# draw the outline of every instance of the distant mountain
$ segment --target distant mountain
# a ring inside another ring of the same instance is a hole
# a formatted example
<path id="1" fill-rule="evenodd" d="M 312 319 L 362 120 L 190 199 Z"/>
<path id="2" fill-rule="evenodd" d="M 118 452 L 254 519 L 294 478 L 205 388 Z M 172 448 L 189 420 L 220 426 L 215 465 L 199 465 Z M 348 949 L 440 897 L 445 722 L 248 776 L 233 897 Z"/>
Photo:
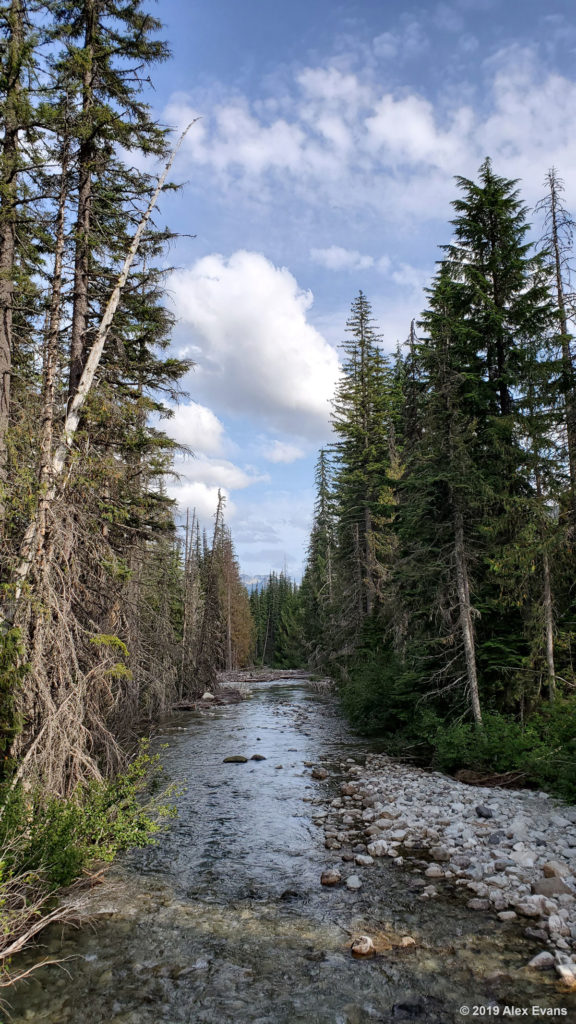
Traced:
<path id="1" fill-rule="evenodd" d="M 256 590 L 261 590 L 266 584 L 269 578 L 269 574 L 263 575 L 255 575 L 241 574 L 239 578 L 250 594 L 251 593 Z"/>

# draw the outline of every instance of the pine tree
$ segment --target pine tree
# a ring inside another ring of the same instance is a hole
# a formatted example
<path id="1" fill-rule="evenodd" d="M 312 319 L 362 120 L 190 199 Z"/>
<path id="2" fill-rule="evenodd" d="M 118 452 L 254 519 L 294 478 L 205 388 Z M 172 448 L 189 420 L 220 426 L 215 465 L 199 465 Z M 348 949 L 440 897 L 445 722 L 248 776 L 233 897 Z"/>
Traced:
<path id="1" fill-rule="evenodd" d="M 348 636 L 356 635 L 364 619 L 372 614 L 380 595 L 382 578 L 385 574 L 389 540 L 383 527 L 390 516 L 390 494 L 387 485 L 387 474 L 392 456 L 390 445 L 391 436 L 390 397 L 392 389 L 391 369 L 381 353 L 369 302 L 361 291 L 353 304 L 347 328 L 350 338 L 342 346 L 345 356 L 333 406 L 333 426 L 338 439 L 333 446 L 335 469 L 334 479 L 337 528 L 339 602 Z"/>

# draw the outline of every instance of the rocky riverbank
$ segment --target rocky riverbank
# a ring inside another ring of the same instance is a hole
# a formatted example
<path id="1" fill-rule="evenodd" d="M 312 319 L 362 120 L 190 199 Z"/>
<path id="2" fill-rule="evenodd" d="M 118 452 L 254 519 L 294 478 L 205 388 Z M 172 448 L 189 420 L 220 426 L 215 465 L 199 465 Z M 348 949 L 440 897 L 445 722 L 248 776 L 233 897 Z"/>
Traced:
<path id="1" fill-rule="evenodd" d="M 521 926 L 527 936 L 542 943 L 543 950 L 527 965 L 533 968 L 555 970 L 564 985 L 576 989 L 576 807 L 567 806 L 545 793 L 470 786 L 443 775 L 400 764 L 384 755 L 368 755 L 364 767 L 350 759 L 342 765 L 348 778 L 341 786 L 341 794 L 315 819 L 324 826 L 326 849 L 339 854 L 340 864 L 331 868 L 339 875 L 329 885 L 341 881 L 352 889 L 370 885 L 370 872 L 377 871 L 378 858 L 391 858 L 396 865 L 411 868 L 420 878 L 419 900 L 433 900 L 442 889 L 460 893 L 469 909 L 493 912 L 500 922 Z M 316 768 L 316 778 L 324 773 Z"/>

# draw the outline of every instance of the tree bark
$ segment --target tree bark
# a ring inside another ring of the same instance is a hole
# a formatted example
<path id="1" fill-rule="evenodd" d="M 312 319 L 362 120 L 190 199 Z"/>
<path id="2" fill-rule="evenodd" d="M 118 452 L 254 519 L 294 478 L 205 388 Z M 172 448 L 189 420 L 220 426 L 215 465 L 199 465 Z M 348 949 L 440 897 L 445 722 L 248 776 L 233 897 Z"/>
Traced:
<path id="1" fill-rule="evenodd" d="M 94 104 L 94 50 L 99 11 L 97 0 L 85 0 L 85 11 L 86 21 L 83 54 L 84 63 L 82 101 L 82 124 L 84 136 L 79 146 L 78 161 L 78 197 L 75 230 L 75 260 L 70 350 L 68 395 L 70 400 L 77 391 L 84 365 L 89 308 L 89 276 L 92 191 L 92 167 L 94 156 L 94 142 L 92 132 L 87 135 L 90 113 Z"/>
<path id="2" fill-rule="evenodd" d="M 457 588 L 461 628 L 464 647 L 467 679 L 473 716 L 477 727 L 482 727 L 482 716 L 480 703 L 475 650 L 474 630 L 471 604 L 462 514 L 457 510 L 454 519 L 455 541 L 454 553 L 455 559 Z"/>
<path id="3" fill-rule="evenodd" d="M 21 91 L 21 66 L 23 43 L 23 13 L 21 0 L 12 0 L 8 18 L 10 34 L 6 52 L 6 93 L 0 179 L 0 419 L 0 536 L 3 531 L 7 483 L 7 434 L 10 418 L 10 401 L 12 362 L 12 336 L 15 250 L 16 242 L 16 209 L 19 150 L 19 132 L 22 127 L 18 108 Z"/>
<path id="4" fill-rule="evenodd" d="M 568 319 L 562 269 L 562 258 L 559 229 L 558 192 L 558 184 L 555 171 L 551 170 L 547 176 L 550 189 L 550 224 L 557 298 L 561 336 L 562 358 L 562 367 L 565 386 L 566 422 L 567 443 L 570 483 L 572 520 L 576 526 L 576 396 L 574 386 L 574 368 L 570 342 L 571 336 L 568 327 Z"/>

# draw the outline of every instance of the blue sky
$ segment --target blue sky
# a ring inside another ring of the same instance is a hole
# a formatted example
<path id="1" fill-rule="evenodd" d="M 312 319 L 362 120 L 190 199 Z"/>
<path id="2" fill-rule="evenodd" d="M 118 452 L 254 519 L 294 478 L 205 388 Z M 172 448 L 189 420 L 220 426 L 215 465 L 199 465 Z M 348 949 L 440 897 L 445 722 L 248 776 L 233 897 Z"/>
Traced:
<path id="1" fill-rule="evenodd" d="M 420 314 L 439 245 L 449 239 L 450 200 L 455 197 L 454 174 L 473 176 L 485 155 L 491 155 L 498 173 L 521 179 L 524 198 L 530 207 L 540 198 L 546 169 L 555 164 L 565 181 L 567 201 L 576 208 L 576 20 L 572 0 L 552 0 L 546 6 L 529 0 L 456 0 L 419 4 L 404 0 L 361 0 L 337 3 L 324 0 L 218 0 L 213 3 L 160 0 L 157 6 L 174 59 L 154 70 L 150 101 L 160 119 L 178 129 L 197 116 L 174 171 L 184 190 L 163 200 L 162 215 L 172 228 L 197 236 L 178 240 L 170 254 L 169 296 L 178 317 L 173 350 L 197 361 L 186 385 L 191 395 L 165 427 L 196 454 L 179 462 L 180 481 L 170 489 L 183 507 L 195 505 L 204 518 L 211 514 L 219 485 L 228 496 L 228 516 L 243 570 L 252 574 L 285 567 L 300 576 L 313 505 L 313 468 L 318 447 L 329 440 L 329 400 L 338 373 L 338 351 L 350 303 L 361 287 L 371 301 L 388 351 L 406 337 L 411 317 Z"/>

